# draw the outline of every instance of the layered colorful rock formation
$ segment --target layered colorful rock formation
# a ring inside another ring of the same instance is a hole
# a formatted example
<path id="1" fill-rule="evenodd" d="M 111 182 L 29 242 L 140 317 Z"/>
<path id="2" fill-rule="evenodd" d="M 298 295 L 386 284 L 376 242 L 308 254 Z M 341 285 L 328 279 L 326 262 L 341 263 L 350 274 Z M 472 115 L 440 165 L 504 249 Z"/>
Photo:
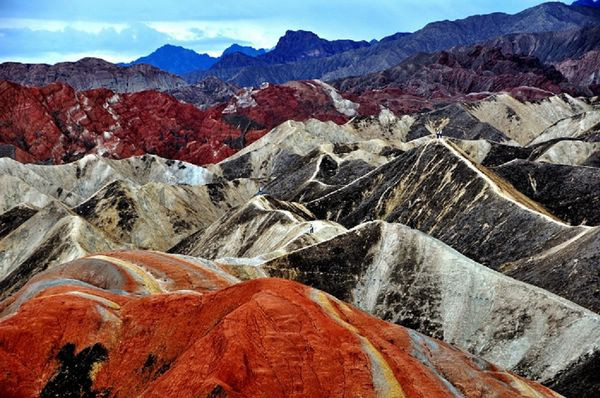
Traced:
<path id="1" fill-rule="evenodd" d="M 407 113 L 433 108 L 434 104 L 476 100 L 494 93 L 505 91 L 523 99 L 541 98 L 564 92 L 578 92 L 577 88 L 568 84 L 565 78 L 553 68 L 542 64 L 538 59 L 511 53 L 505 55 L 500 48 L 475 46 L 455 48 L 451 50 L 430 54 L 418 54 L 391 68 L 377 73 L 335 81 L 335 86 L 364 107 L 368 107 L 374 100 L 397 112 Z"/>
<path id="2" fill-rule="evenodd" d="M 290 281 L 266 279 L 237 284 L 235 279 L 211 264 L 150 252 L 115 252 L 90 257 L 55 268 L 33 279 L 11 301 L 2 303 L 3 316 L 0 321 L 0 395 L 13 397 L 88 396 L 190 396 L 213 397 L 321 397 L 363 396 L 410 397 L 514 397 L 559 397 L 551 390 L 502 370 L 491 364 L 413 331 L 378 320 L 320 291 Z"/>
<path id="3" fill-rule="evenodd" d="M 4 297 L 17 290 L 32 276 L 48 267 L 95 252 L 128 247 L 158 250 L 166 250 L 189 235 L 207 227 L 232 207 L 244 203 L 258 191 L 257 182 L 251 180 L 221 181 L 207 169 L 187 163 L 147 156 L 116 160 L 89 155 L 79 161 L 59 166 L 24 165 L 10 159 L 0 159 L 0 184 L 3 188 L 0 192 L 0 297 Z"/>
<path id="4" fill-rule="evenodd" d="M 102 279 L 97 285 L 119 295 L 128 290 L 119 275 L 118 271 L 104 277 L 105 264 L 80 263 L 70 271 L 58 263 L 99 252 L 121 248 L 166 249 L 211 260 L 185 259 L 221 273 L 227 279 L 224 269 L 243 279 L 276 276 L 294 279 L 326 291 L 375 315 L 430 335 L 570 396 L 593 397 L 598 393 L 594 370 L 598 360 L 598 315 L 530 284 L 535 284 L 596 310 L 599 302 L 594 295 L 594 265 L 597 261 L 598 228 L 572 226 L 518 191 L 481 163 L 518 169 L 515 177 L 531 173 L 512 159 L 527 158 L 575 164 L 593 156 L 592 129 L 572 130 L 575 120 L 593 120 L 595 103 L 564 96 L 526 103 L 503 94 L 472 105 L 451 106 L 418 115 L 396 116 L 385 109 L 374 117 L 356 117 L 349 123 L 287 121 L 217 165 L 202 167 L 147 155 L 119 161 L 90 155 L 77 162 L 58 166 L 24 165 L 9 159 L 0 160 L 0 179 L 5 188 L 0 195 L 0 292 L 7 314 L 22 308 L 7 319 L 36 319 L 33 312 L 22 313 L 32 301 L 27 291 L 44 278 L 83 281 Z M 128 268 L 143 286 L 134 290 L 134 296 L 153 290 L 219 289 L 182 263 L 167 269 L 141 261 L 142 269 Z M 109 352 L 117 346 L 102 337 L 64 348 L 64 373 L 55 359 L 65 341 L 45 356 L 43 388 L 50 379 L 53 390 L 66 383 L 77 355 L 104 355 L 97 342 Z M 223 115 L 249 114 L 255 120 L 274 116 L 261 113 L 254 103 L 274 101 L 279 85 L 240 93 Z M 328 94 L 337 115 L 349 118 L 356 104 L 342 100 L 320 82 L 303 82 L 288 86 L 290 95 L 306 90 Z M 590 150 L 567 158 L 556 146 L 577 143 Z M 442 121 L 446 132 L 462 139 L 432 140 L 431 131 Z M 534 147 L 518 147 L 513 140 L 526 141 L 534 137 L 555 137 Z M 571 200 L 578 217 L 590 220 L 593 209 Z M 84 377 L 75 383 L 100 391 L 100 384 L 88 383 Z M 123 329 L 105 332 L 120 341 L 127 332 Z M 492 267 L 528 283 L 521 283 L 484 267 Z M 110 388 L 114 376 L 106 375 L 101 388 Z M 148 322 L 164 322 L 145 313 Z M 139 361 L 142 369 L 151 349 Z M 596 195 L 592 182 L 589 186 L 587 193 Z M 112 296 L 100 295 L 122 305 Z M 184 322 L 176 330 L 188 330 Z M 526 184 L 522 190 L 533 197 Z M 476 129 L 480 137 L 468 135 Z"/>
<path id="5" fill-rule="evenodd" d="M 29 153 L 36 161 L 62 163 L 77 159 L 88 153 L 105 154 L 112 157 L 121 158 L 148 153 L 153 153 L 172 158 L 193 160 L 197 163 L 208 163 L 217 161 L 233 153 L 222 141 L 240 135 L 233 128 L 214 119 L 191 105 L 183 104 L 168 95 L 152 91 L 129 94 L 117 94 L 105 89 L 76 92 L 69 86 L 57 83 L 41 88 L 28 88 L 4 81 L 0 86 L 0 112 L 3 122 L 0 128 L 0 141 L 14 146 Z"/>
<path id="6" fill-rule="evenodd" d="M 116 94 L 109 90 L 101 89 L 77 92 L 67 85 L 57 83 L 40 88 L 30 88 L 3 81 L 0 85 L 0 142 L 7 154 L 19 160 L 45 162 L 57 164 L 75 160 L 91 152 L 115 158 L 121 158 L 149 153 L 172 159 L 184 160 L 197 164 L 215 163 L 255 140 L 285 120 L 305 120 L 311 117 L 343 123 L 356 114 L 356 107 L 349 101 L 345 100 L 332 88 L 326 85 L 312 82 L 297 82 L 282 86 L 271 86 L 260 90 L 244 91 L 227 103 L 202 111 L 191 105 L 181 103 L 169 95 L 153 91 L 130 94 Z"/>

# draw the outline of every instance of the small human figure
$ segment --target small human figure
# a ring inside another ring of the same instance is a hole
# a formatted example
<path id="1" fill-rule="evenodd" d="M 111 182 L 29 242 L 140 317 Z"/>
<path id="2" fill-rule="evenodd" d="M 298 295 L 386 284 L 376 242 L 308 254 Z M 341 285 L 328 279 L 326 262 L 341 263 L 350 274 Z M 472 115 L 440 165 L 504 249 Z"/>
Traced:
<path id="1" fill-rule="evenodd" d="M 310 225 L 310 228 L 309 233 L 312 233 L 310 234 L 314 233 L 314 227 L 311 223 Z"/>

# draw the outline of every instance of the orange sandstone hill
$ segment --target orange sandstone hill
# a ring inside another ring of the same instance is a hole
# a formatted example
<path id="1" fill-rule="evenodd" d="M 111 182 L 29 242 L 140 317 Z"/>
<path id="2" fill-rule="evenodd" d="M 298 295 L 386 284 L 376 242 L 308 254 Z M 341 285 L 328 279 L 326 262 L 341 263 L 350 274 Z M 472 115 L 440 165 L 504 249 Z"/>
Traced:
<path id="1" fill-rule="evenodd" d="M 242 283 L 212 262 L 153 252 L 133 252 L 95 255 L 51 268 L 33 278 L 17 293 L 0 305 L 0 396 L 7 397 L 319 397 L 555 397 L 559 395 L 542 386 L 511 374 L 485 361 L 409 329 L 379 320 L 318 290 L 294 282 L 277 279 L 260 279 Z"/>

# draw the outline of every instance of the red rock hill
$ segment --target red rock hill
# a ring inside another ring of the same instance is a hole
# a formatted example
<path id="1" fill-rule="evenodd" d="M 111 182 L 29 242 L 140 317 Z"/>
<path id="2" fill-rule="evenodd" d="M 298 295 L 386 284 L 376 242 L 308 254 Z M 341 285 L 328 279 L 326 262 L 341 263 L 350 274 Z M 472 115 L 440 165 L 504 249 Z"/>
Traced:
<path id="1" fill-rule="evenodd" d="M 263 279 L 240 283 L 214 265 L 192 262 L 178 257 L 152 252 L 119 252 L 89 257 L 53 268 L 35 277 L 13 298 L 1 304 L 3 316 L 0 320 L 0 397 L 94 396 L 213 397 L 425 397 L 557 397 L 552 391 L 502 370 L 489 363 L 408 329 L 378 320 L 322 292 L 297 283 L 276 279 Z"/>
<path id="2" fill-rule="evenodd" d="M 260 90 L 244 91 L 226 103 L 202 111 L 191 105 L 179 102 L 168 94 L 152 91 L 118 95 L 106 88 L 77 92 L 64 83 L 56 83 L 40 88 L 22 86 L 4 81 L 0 85 L 0 145 L 5 154 L 23 161 L 34 161 L 58 164 L 75 160 L 89 153 L 98 153 L 114 158 L 121 158 L 149 153 L 172 159 L 183 160 L 197 164 L 204 164 L 218 162 L 265 134 L 269 130 L 286 120 L 305 120 L 311 117 L 343 123 L 349 116 L 338 111 L 330 94 L 323 86 L 312 82 L 296 82 L 280 86 L 270 86 Z"/>

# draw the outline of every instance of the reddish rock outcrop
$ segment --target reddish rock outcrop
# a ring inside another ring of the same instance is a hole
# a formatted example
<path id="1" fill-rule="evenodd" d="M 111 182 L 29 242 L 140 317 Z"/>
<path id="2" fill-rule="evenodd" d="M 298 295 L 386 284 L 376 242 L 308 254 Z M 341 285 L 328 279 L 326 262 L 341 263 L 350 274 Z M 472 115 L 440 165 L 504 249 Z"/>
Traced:
<path id="1" fill-rule="evenodd" d="M 149 153 L 172 159 L 182 160 L 198 164 L 214 163 L 226 158 L 239 149 L 259 138 L 271 129 L 286 120 L 305 120 L 311 117 L 343 123 L 353 114 L 345 110 L 339 111 L 331 93 L 332 88 L 315 82 L 295 82 L 280 86 L 269 86 L 260 90 L 242 91 L 228 102 L 202 111 L 192 105 L 181 103 L 169 95 L 153 91 L 146 91 L 130 94 L 116 94 L 106 88 L 77 92 L 61 82 L 38 88 L 31 88 L 4 81 L 0 83 L 0 144 L 11 146 L 10 155 L 24 161 L 37 161 L 57 164 L 75 160 L 89 153 L 103 154 L 116 159 Z"/>
<path id="2" fill-rule="evenodd" d="M 572 83 L 582 86 L 589 86 L 592 93 L 596 95 L 600 95 L 600 50 L 594 50 L 588 52 L 578 59 L 570 59 L 560 62 L 555 65 L 558 70 Z"/>
<path id="3" fill-rule="evenodd" d="M 15 397 L 85 396 L 312 397 L 455 397 L 558 397 L 551 390 L 516 376 L 436 340 L 407 329 L 378 320 L 322 292 L 294 282 L 275 279 L 262 279 L 239 284 L 214 266 L 191 262 L 178 257 L 149 252 L 120 252 L 78 260 L 50 270 L 29 282 L 8 306 L 4 305 L 4 316 L 0 321 L 0 396 Z"/>
<path id="4" fill-rule="evenodd" d="M 310 118 L 314 118 L 324 121 L 333 121 L 339 124 L 347 121 L 350 115 L 341 114 L 327 90 L 328 86 L 314 81 L 296 81 L 280 85 L 270 85 L 258 90 L 242 92 L 234 99 L 229 102 L 223 113 L 229 115 L 241 116 L 250 119 L 255 123 L 270 129 L 288 120 L 304 121 Z"/>
<path id="5" fill-rule="evenodd" d="M 147 91 L 131 94 L 116 94 L 109 90 L 103 89 L 76 92 L 69 86 L 59 83 L 39 88 L 30 88 L 7 82 L 0 82 L 0 143 L 12 145 L 28 154 L 37 161 L 57 164 L 77 159 L 89 153 L 105 154 L 110 157 L 119 158 L 151 153 L 164 157 L 192 161 L 199 164 L 215 162 L 232 154 L 234 150 L 224 144 L 224 140 L 237 137 L 240 133 L 230 126 L 212 118 L 192 105 L 181 103 L 168 95 L 153 91 Z"/>

